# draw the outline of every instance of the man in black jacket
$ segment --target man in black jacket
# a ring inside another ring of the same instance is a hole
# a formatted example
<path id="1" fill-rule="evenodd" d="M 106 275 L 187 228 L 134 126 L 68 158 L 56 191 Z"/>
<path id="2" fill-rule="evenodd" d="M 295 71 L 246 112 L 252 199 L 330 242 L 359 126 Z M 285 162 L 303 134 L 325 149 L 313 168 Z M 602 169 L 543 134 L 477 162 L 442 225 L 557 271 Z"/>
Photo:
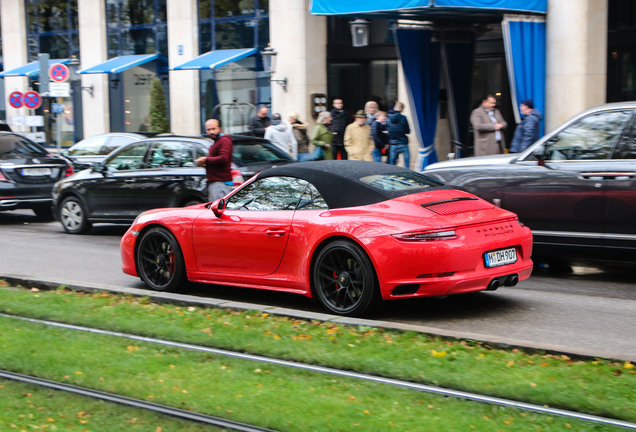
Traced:
<path id="1" fill-rule="evenodd" d="M 331 129 L 333 133 L 332 150 L 333 158 L 334 160 L 338 159 L 338 154 L 340 154 L 340 159 L 345 160 L 349 157 L 348 156 L 344 146 L 344 133 L 347 126 L 351 121 L 350 117 L 346 113 L 343 109 L 343 99 L 335 98 L 332 103 L 333 107 L 331 111 L 332 118 Z"/>
<path id="2" fill-rule="evenodd" d="M 269 126 L 270 122 L 270 118 L 268 115 L 268 106 L 261 105 L 258 110 L 256 115 L 250 121 L 249 128 L 252 135 L 263 138 L 265 133 L 265 128 Z"/>

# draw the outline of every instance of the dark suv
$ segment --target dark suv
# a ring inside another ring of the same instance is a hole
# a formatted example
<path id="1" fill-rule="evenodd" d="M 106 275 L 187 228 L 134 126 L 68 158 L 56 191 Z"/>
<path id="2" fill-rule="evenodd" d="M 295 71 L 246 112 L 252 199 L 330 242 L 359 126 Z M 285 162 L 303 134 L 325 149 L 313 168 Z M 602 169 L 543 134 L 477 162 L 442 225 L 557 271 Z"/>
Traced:
<path id="1" fill-rule="evenodd" d="M 0 132 L 0 210 L 32 209 L 38 217 L 51 217 L 51 191 L 56 181 L 60 180 L 73 173 L 71 165 L 64 159 L 50 155 L 43 147 L 20 135 L 14 133 Z"/>
<path id="2" fill-rule="evenodd" d="M 451 186 L 466 190 L 517 214 L 522 222 L 533 231 L 535 256 L 559 257 L 569 260 L 636 261 L 636 101 L 604 105 L 588 110 L 576 116 L 539 140 L 522 153 L 468 158 L 436 163 L 427 167 L 424 173 Z"/>

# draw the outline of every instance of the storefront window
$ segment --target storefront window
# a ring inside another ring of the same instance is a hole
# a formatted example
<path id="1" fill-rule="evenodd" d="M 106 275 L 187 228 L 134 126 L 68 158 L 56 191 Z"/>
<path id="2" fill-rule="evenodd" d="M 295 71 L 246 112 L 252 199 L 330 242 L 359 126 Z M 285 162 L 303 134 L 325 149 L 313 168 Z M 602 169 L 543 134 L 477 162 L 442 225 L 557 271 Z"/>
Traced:
<path id="1" fill-rule="evenodd" d="M 263 103 L 269 103 L 271 97 L 270 82 L 263 70 L 262 62 L 259 55 L 254 55 L 214 70 L 200 70 L 201 94 L 201 121 L 213 117 L 221 118 L 226 132 L 246 132 L 249 119 L 254 114 L 252 106 Z M 269 42 L 269 0 L 200 0 L 199 5 L 199 50 L 201 54 L 215 50 L 249 48 L 257 48 L 260 52 Z"/>
<path id="2" fill-rule="evenodd" d="M 254 107 L 262 102 L 259 96 L 269 100 L 270 93 L 269 81 L 263 71 L 256 71 L 256 58 L 252 56 L 224 66 L 215 70 L 201 70 L 201 116 L 203 120 L 210 118 L 221 118 L 224 131 L 228 133 L 242 133 L 247 132 L 249 119 L 255 114 Z"/>
<path id="3" fill-rule="evenodd" d="M 122 73 L 124 85 L 124 131 L 129 132 L 134 132 L 147 130 L 150 124 L 149 120 L 150 104 L 150 93 L 152 80 L 157 76 L 156 72 L 149 68 L 141 67 L 134 67 Z"/>

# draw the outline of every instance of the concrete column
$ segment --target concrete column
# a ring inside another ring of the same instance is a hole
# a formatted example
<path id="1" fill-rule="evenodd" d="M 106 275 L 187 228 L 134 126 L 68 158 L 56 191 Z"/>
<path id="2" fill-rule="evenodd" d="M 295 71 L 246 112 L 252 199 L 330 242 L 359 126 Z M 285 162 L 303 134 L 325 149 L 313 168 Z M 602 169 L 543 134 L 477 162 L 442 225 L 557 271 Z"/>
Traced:
<path id="1" fill-rule="evenodd" d="M 272 79 L 288 79 L 286 92 L 278 83 L 271 83 L 272 97 L 272 112 L 280 112 L 287 121 L 286 115 L 291 111 L 298 111 L 301 120 L 312 123 L 310 94 L 314 92 L 327 93 L 326 49 L 327 39 L 326 17 L 311 15 L 309 11 L 309 0 L 270 0 L 269 4 L 270 20 L 269 24 L 271 46 L 278 52 L 277 59 L 277 69 Z"/>
<path id="2" fill-rule="evenodd" d="M 201 133 L 202 121 L 200 111 L 200 94 L 199 71 L 169 71 L 170 86 L 170 117 L 171 131 L 177 134 L 197 135 Z M 194 0 L 167 0 L 169 65 L 170 69 L 191 60 L 199 55 L 198 26 L 198 2 Z"/>
<path id="3" fill-rule="evenodd" d="M 575 2 L 559 1 L 549 1 L 547 16 L 547 58 L 546 131 L 549 131 L 580 111 L 606 102 L 607 26 L 607 0 L 580 0 Z"/>
<path id="4" fill-rule="evenodd" d="M 24 65 L 28 63 L 27 50 L 26 23 L 25 10 L 24 6 L 26 2 L 11 0 L 0 0 L 0 17 L 2 29 L 2 44 L 4 64 L 4 70 L 7 71 Z M 24 93 L 30 90 L 28 86 L 29 84 L 27 77 L 4 77 L 5 94 L 7 98 L 11 92 L 18 91 Z M 6 102 L 7 123 L 11 124 L 11 117 L 29 115 L 28 109 L 23 107 L 16 109 L 12 107 Z M 29 128 L 11 126 L 15 130 L 25 131 Z"/>
<path id="5" fill-rule="evenodd" d="M 107 52 L 106 9 L 104 0 L 78 0 L 79 35 L 80 47 L 80 69 L 90 67 L 105 62 L 108 58 Z M 86 91 L 82 91 L 83 123 L 84 139 L 97 134 L 110 132 L 109 89 L 108 74 L 80 74 L 82 87 L 93 87 L 92 95 Z"/>

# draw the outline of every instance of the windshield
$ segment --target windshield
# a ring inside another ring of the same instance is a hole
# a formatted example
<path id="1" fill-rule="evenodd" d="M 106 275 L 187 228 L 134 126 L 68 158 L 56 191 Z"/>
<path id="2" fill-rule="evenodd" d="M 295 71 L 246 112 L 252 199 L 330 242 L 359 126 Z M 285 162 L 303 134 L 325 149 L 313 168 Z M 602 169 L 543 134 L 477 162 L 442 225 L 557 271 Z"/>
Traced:
<path id="1" fill-rule="evenodd" d="M 11 134 L 13 135 L 0 135 L 0 159 L 4 160 L 19 157 L 30 156 L 35 155 L 46 156 L 47 152 L 38 145 L 21 136 Z"/>

